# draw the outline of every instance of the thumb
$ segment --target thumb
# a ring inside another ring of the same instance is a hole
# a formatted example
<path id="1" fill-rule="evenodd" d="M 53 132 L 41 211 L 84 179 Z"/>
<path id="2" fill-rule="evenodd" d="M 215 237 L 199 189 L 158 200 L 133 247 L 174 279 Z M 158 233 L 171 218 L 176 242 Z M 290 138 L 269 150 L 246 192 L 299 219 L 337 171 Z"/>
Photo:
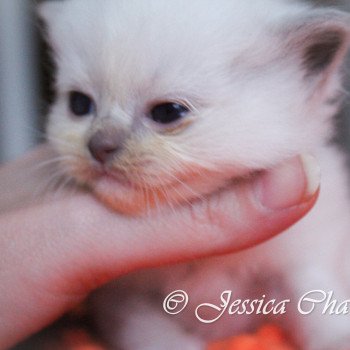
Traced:
<path id="1" fill-rule="evenodd" d="M 201 256 L 231 252 L 243 249 L 268 239 L 284 230 L 304 216 L 314 204 L 319 193 L 320 173 L 317 161 L 312 156 L 298 156 L 268 171 L 259 174 L 250 179 L 234 183 L 231 187 L 213 195 L 206 200 L 182 207 L 175 211 L 170 210 L 151 217 L 133 219 L 116 215 L 112 213 L 103 213 L 104 209 L 91 199 L 80 204 L 84 208 L 81 214 L 83 232 L 92 232 L 99 237 L 101 251 L 94 250 L 100 255 L 101 271 L 108 266 L 112 267 L 110 272 L 115 275 L 141 267 L 151 266 L 168 262 L 190 259 Z"/>

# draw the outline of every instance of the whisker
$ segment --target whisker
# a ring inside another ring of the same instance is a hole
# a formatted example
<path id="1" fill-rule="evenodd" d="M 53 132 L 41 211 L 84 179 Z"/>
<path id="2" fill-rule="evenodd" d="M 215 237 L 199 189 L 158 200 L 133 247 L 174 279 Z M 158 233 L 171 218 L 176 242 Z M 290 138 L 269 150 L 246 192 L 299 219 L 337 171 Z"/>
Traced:
<path id="1" fill-rule="evenodd" d="M 29 171 L 34 172 L 41 170 L 46 167 L 48 167 L 54 165 L 59 165 L 60 162 L 65 161 L 72 161 L 76 158 L 66 155 L 68 156 L 58 156 L 54 158 L 44 161 L 34 165 L 34 166 L 29 169 Z"/>
<path id="2" fill-rule="evenodd" d="M 186 189 L 191 193 L 197 198 L 203 200 L 205 200 L 203 196 L 203 195 L 196 191 L 188 184 L 179 179 L 179 178 L 170 172 L 165 169 L 164 169 L 166 173 L 167 176 L 169 176 Z M 177 169 L 179 168 L 179 165 L 175 163 L 173 160 L 173 164 L 175 164 Z M 182 167 L 186 169 L 186 165 L 185 167 L 182 163 L 181 165 Z"/>
<path id="3" fill-rule="evenodd" d="M 54 192 L 54 190 L 57 185 L 61 180 L 64 175 L 64 173 L 60 170 L 58 171 L 53 172 L 49 178 L 45 179 L 45 183 L 43 183 L 41 189 L 39 186 L 37 189 L 33 194 L 33 198 L 35 199 L 39 196 L 43 196 L 49 193 Z"/>
<path id="4" fill-rule="evenodd" d="M 57 144 L 65 147 L 73 152 L 74 150 L 74 145 L 72 143 L 60 138 L 52 136 L 53 135 L 47 135 L 46 137 L 46 141 L 50 143 Z"/>
<path id="5" fill-rule="evenodd" d="M 66 176 L 65 180 L 63 177 L 60 184 L 58 184 L 58 187 L 53 194 L 53 198 L 56 199 L 67 189 L 70 183 L 72 183 L 73 179 L 72 177 Z"/>
<path id="6" fill-rule="evenodd" d="M 157 177 L 159 180 L 159 187 L 164 196 L 165 200 L 166 200 L 166 204 L 169 206 L 173 213 L 175 213 L 176 212 L 173 203 L 170 198 L 168 193 L 166 185 L 161 181 L 160 176 L 157 176 Z"/>

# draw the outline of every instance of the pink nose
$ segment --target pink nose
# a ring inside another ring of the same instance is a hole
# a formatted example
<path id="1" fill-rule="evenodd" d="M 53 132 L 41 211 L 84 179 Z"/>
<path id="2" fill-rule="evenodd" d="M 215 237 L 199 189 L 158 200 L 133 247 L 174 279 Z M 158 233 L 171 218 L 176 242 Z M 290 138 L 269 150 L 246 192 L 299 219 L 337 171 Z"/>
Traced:
<path id="1" fill-rule="evenodd" d="M 100 130 L 95 133 L 90 139 L 88 143 L 88 148 L 93 158 L 100 163 L 104 164 L 112 159 L 118 152 L 120 150 L 125 139 L 125 132 L 119 130 L 111 129 L 109 130 Z"/>

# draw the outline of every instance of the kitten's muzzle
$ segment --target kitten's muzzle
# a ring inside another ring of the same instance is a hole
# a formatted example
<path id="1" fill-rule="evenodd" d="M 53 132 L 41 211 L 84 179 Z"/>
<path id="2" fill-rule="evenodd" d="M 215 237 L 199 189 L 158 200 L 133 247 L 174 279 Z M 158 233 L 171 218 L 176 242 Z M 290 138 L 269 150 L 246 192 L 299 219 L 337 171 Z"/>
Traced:
<path id="1" fill-rule="evenodd" d="M 113 159 L 116 155 L 122 148 L 126 137 L 126 131 L 113 128 L 109 128 L 107 129 L 99 130 L 92 135 L 89 141 L 87 146 L 92 157 L 97 161 L 102 164 L 106 163 Z"/>

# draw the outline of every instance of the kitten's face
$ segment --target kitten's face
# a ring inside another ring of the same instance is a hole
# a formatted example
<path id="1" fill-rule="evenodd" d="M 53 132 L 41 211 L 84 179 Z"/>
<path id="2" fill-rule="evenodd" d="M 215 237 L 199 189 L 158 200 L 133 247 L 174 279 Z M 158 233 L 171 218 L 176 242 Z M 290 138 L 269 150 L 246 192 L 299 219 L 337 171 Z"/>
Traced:
<path id="1" fill-rule="evenodd" d="M 328 132 L 327 118 L 335 111 L 336 106 L 326 105 L 325 101 L 334 96 L 339 88 L 339 81 L 328 77 L 331 73 L 324 73 L 336 59 L 335 52 L 344 50 L 346 32 L 340 20 L 333 34 L 341 42 L 336 45 L 326 41 L 323 48 L 333 52 L 315 68 L 315 58 L 306 56 L 313 44 L 311 36 L 300 42 L 292 36 L 293 28 L 284 32 L 278 27 L 290 16 L 292 25 L 306 10 L 299 6 L 288 6 L 280 1 L 205 1 L 175 1 L 151 0 L 146 2 L 105 0 L 72 0 L 61 3 L 46 3 L 40 12 L 49 24 L 49 34 L 58 64 L 57 99 L 52 108 L 48 128 L 48 137 L 62 157 L 62 166 L 67 174 L 90 187 L 102 198 L 118 210 L 131 213 L 139 212 L 163 202 L 176 203 L 209 193 L 226 184 L 230 179 L 270 166 L 287 157 L 311 148 L 322 140 Z M 326 87 L 318 88 L 322 79 L 331 81 Z M 330 30 L 324 25 L 323 32 Z"/>

